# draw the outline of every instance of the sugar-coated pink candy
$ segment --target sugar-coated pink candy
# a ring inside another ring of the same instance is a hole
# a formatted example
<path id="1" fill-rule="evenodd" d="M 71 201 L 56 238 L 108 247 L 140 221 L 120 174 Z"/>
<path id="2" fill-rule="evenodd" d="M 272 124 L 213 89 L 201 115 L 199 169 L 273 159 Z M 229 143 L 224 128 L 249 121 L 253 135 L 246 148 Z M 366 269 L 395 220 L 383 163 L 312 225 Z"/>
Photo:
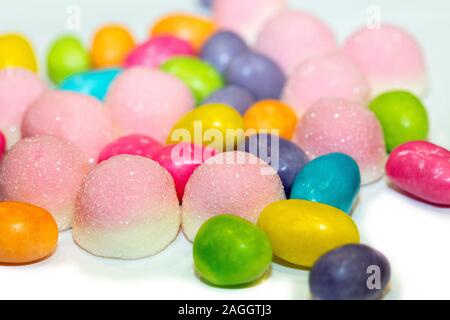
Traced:
<path id="1" fill-rule="evenodd" d="M 336 53 L 332 54 L 311 58 L 302 63 L 291 75 L 285 87 L 283 94 L 283 100 L 294 108 L 300 118 L 306 112 L 310 106 L 322 99 L 331 97 L 344 99 L 358 103 L 365 106 L 370 98 L 370 87 L 365 77 L 355 64 L 348 58 L 341 54 Z"/>
<path id="2" fill-rule="evenodd" d="M 256 49 L 260 52 L 270 57 L 280 65 L 288 75 L 292 73 L 296 67 L 307 59 L 313 57 L 327 54 L 337 50 L 337 45 L 335 37 L 331 29 L 324 23 L 316 17 L 308 13 L 298 10 L 283 10 L 266 23 L 258 37 L 256 45 Z"/>
<path id="3" fill-rule="evenodd" d="M 143 67 L 136 67 L 127 70 L 117 77 L 110 89 L 106 99 L 106 106 L 111 113 L 115 123 L 124 134 L 145 134 L 155 139 L 161 143 L 165 142 L 172 128 L 182 116 L 191 110 L 194 105 L 194 99 L 191 92 L 181 80 L 169 74 L 157 70 L 153 70 Z"/>
<path id="4" fill-rule="evenodd" d="M 305 114 L 299 123 L 296 129 L 294 140 L 308 155 L 312 159 L 325 154 L 337 152 L 344 153 L 352 157 L 358 163 L 361 173 L 362 183 L 367 184 L 375 181 L 383 176 L 386 159 L 386 150 L 382 128 L 374 114 L 372 112 L 356 103 L 351 102 L 341 99 L 333 99 L 331 98 L 322 100 L 312 106 Z"/>
<path id="5" fill-rule="evenodd" d="M 123 154 L 144 156 L 151 159 L 153 154 L 157 151 L 162 148 L 161 144 L 152 138 L 144 135 L 134 134 L 135 135 L 130 135 L 119 138 L 107 145 L 100 154 L 98 161 L 98 163 L 107 160 L 112 157 Z"/>
<path id="6" fill-rule="evenodd" d="M 285 8 L 288 0 L 214 0 L 213 9 L 213 17 L 219 28 L 223 30 L 228 30 L 236 32 L 250 43 L 254 42 L 261 29 L 266 22 L 281 10 Z"/>
<path id="7" fill-rule="evenodd" d="M 60 231 L 70 228 L 74 214 L 77 194 L 90 167 L 84 154 L 73 144 L 63 139 L 49 136 L 38 136 L 20 140 L 7 154 L 2 161 L 0 169 L 0 201 L 17 201 L 29 203 L 43 207 L 51 213 L 57 222 Z"/>
<path id="8" fill-rule="evenodd" d="M 376 96 L 386 91 L 404 89 L 412 92 L 419 96 L 424 94 L 427 86 L 427 75 L 425 59 L 420 46 L 413 36 L 406 31 L 398 27 L 385 24 L 378 28 L 363 28 L 354 33 L 346 42 L 344 49 L 345 53 L 356 63 L 365 74 L 371 85 L 373 95 Z"/>
<path id="9" fill-rule="evenodd" d="M 268 205 L 274 202 L 285 199 L 285 192 L 280 178 L 274 169 L 262 160 L 249 153 L 233 151 L 219 154 L 207 160 L 193 173 L 186 186 L 183 202 L 183 214 L 182 218 L 183 230 L 188 239 L 193 241 L 198 230 L 204 222 L 215 215 L 226 214 L 236 215 L 255 223 L 263 209 Z"/>
<path id="10" fill-rule="evenodd" d="M 124 67 L 128 68 L 136 66 L 143 66 L 151 68 L 158 68 L 162 63 L 175 56 L 190 56 L 195 54 L 194 50 L 190 44 L 190 43 L 173 36 L 159 36 L 151 39 L 138 46 L 129 54 L 124 63 Z"/>
<path id="11" fill-rule="evenodd" d="M 92 163 L 96 162 L 101 151 L 114 137 L 115 131 L 109 114 L 105 108 L 98 100 L 86 95 L 65 91 L 58 91 L 48 90 L 39 97 L 29 108 L 25 113 L 22 125 L 22 133 L 24 137 L 30 137 L 36 135 L 51 135 L 66 139 L 77 145 L 86 155 Z"/>
<path id="12" fill-rule="evenodd" d="M 434 144 L 423 141 L 416 141 L 404 144 L 396 148 L 391 154 L 386 166 L 386 171 L 387 175 L 394 185 L 407 192 L 421 199 L 432 203 L 446 206 L 450 206 L 450 151 Z"/>
<path id="13" fill-rule="evenodd" d="M 179 232 L 181 212 L 173 180 L 169 173 L 156 162 L 145 157 L 129 155 L 120 155 L 100 163 L 89 173 L 80 191 L 73 226 L 73 236 L 76 243 L 81 247 L 93 254 L 102 257 L 122 259 L 138 259 L 153 255 L 161 251 L 171 243 Z"/>
<path id="14" fill-rule="evenodd" d="M 174 179 L 178 197 L 181 202 L 184 194 L 185 187 L 190 177 L 197 167 L 216 153 L 214 149 L 208 148 L 194 144 L 188 143 L 178 143 L 180 144 L 170 145 L 162 148 L 153 155 L 153 159 L 166 169 L 170 173 Z"/>
<path id="15" fill-rule="evenodd" d="M 4 151 L 5 153 L 6 145 L 6 140 L 4 135 L 0 130 L 0 159 L 1 161 Z"/>
<path id="16" fill-rule="evenodd" d="M 2 130 L 6 138 L 9 147 L 15 144 L 21 138 L 21 124 L 24 113 L 29 106 L 45 89 L 45 85 L 43 81 L 38 78 L 36 74 L 26 69 L 18 68 L 8 68 L 0 71 L 0 130 Z"/>

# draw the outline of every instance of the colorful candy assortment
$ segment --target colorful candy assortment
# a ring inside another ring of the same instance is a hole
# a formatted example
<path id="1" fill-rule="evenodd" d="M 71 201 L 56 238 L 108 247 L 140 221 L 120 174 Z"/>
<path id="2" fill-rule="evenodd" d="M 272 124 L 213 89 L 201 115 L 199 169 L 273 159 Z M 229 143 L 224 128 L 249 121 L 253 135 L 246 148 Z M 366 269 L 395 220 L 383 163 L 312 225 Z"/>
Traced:
<path id="1" fill-rule="evenodd" d="M 132 33 L 123 25 L 103 25 L 95 34 L 89 49 L 75 35 L 63 35 L 53 42 L 47 56 L 47 74 L 58 89 L 49 89 L 35 72 L 39 69 L 29 40 L 19 34 L 0 35 L 0 198 L 0 249 L 0 264 L 20 264 L 33 262 L 50 256 L 56 247 L 59 232 L 73 227 L 73 239 L 81 248 L 100 257 L 120 259 L 138 259 L 152 256 L 165 249 L 176 237 L 180 229 L 193 244 L 194 265 L 199 276 L 209 284 L 225 287 L 255 283 L 267 274 L 274 254 L 282 262 L 310 269 L 310 289 L 314 299 L 380 299 L 388 287 L 391 274 L 389 262 L 382 254 L 360 243 L 360 235 L 352 216 L 361 185 L 374 182 L 386 174 L 395 187 L 431 204 L 450 207 L 450 151 L 428 142 L 429 123 L 426 109 L 419 97 L 425 92 L 427 73 L 421 48 L 412 36 L 400 28 L 385 23 L 378 29 L 363 28 L 350 37 L 340 51 L 331 29 L 316 17 L 303 11 L 287 9 L 287 0 L 215 0 L 200 2 L 212 10 L 212 19 L 182 13 L 167 15 L 152 25 L 149 38 L 137 43 Z M 370 290 L 368 270 L 372 265 L 379 268 L 381 279 L 375 290 Z"/>

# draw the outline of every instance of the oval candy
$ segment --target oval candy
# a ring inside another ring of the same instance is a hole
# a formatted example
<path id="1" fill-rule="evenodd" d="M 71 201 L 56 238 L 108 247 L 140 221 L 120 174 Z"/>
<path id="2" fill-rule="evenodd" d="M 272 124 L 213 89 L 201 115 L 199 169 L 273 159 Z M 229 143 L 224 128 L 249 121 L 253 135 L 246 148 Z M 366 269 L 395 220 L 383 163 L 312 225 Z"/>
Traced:
<path id="1" fill-rule="evenodd" d="M 30 43 L 27 38 L 20 34 L 13 33 L 9 34 L 0 35 L 0 69 L 15 67 L 21 67 L 32 71 L 36 73 L 38 69 L 37 60 L 34 51 Z"/>

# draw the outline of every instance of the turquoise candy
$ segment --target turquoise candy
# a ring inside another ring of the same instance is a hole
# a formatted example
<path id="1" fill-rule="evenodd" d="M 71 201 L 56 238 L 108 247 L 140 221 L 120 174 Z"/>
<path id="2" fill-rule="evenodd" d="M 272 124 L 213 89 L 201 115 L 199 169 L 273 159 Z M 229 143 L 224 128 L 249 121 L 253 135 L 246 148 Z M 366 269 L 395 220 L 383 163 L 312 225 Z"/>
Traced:
<path id="1" fill-rule="evenodd" d="M 66 90 L 88 95 L 95 97 L 103 102 L 108 91 L 109 87 L 112 82 L 122 71 L 121 69 L 105 69 L 103 70 L 97 70 L 85 72 L 73 75 L 64 80 L 64 81 L 59 88 L 61 90 Z"/>
<path id="2" fill-rule="evenodd" d="M 355 160 L 349 156 L 341 153 L 332 153 L 317 158 L 306 165 L 297 175 L 293 185 L 290 198 L 295 199 L 307 200 L 329 205 L 337 208 L 349 214 L 360 189 L 361 181 L 360 170 Z"/>

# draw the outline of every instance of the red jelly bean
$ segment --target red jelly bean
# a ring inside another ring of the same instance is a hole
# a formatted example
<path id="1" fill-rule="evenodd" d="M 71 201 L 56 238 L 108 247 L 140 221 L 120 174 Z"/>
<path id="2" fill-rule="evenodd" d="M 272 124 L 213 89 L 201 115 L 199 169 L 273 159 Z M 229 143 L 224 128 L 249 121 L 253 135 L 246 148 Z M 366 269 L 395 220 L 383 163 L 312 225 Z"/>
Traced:
<path id="1" fill-rule="evenodd" d="M 145 156 L 143 157 L 151 158 L 154 153 L 163 146 L 158 142 L 152 138 L 144 135 L 134 134 L 136 135 L 131 135 L 120 138 L 114 141 L 105 147 L 99 156 L 98 163 L 107 160 L 112 157 L 123 154 Z"/>

